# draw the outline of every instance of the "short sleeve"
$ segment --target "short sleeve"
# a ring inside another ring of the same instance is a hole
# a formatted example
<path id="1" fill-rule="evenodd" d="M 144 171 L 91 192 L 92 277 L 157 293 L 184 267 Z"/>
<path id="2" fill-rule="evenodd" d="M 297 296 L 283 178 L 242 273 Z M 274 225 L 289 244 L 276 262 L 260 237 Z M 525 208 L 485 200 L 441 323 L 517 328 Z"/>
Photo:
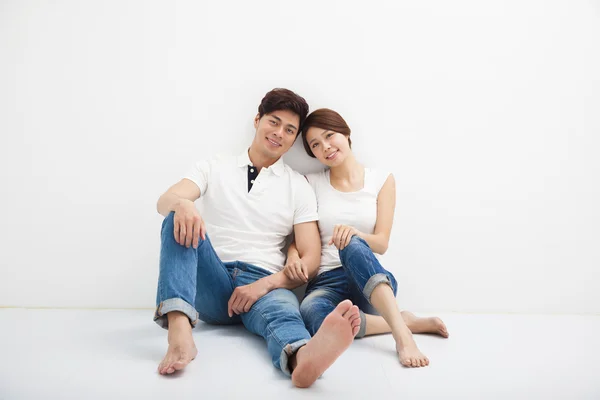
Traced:
<path id="1" fill-rule="evenodd" d="M 308 181 L 308 182 L 314 191 L 316 191 L 316 187 L 318 179 L 318 173 L 309 173 L 304 176 L 305 180 Z"/>
<path id="2" fill-rule="evenodd" d="M 208 187 L 211 170 L 213 162 L 209 160 L 203 160 L 195 163 L 195 164 L 188 172 L 188 173 L 183 177 L 190 180 L 196 184 L 200 190 L 202 196 L 205 194 Z"/>
<path id="3" fill-rule="evenodd" d="M 306 178 L 298 173 L 294 178 L 295 189 L 294 192 L 294 225 L 307 222 L 318 220 L 317 205 L 316 197 L 314 192 Z"/>

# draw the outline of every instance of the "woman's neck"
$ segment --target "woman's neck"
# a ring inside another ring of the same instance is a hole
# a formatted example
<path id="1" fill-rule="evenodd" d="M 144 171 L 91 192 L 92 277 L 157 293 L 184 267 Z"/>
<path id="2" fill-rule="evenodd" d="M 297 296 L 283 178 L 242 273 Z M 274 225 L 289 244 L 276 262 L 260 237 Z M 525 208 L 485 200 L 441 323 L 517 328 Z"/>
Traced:
<path id="1" fill-rule="evenodd" d="M 364 166 L 357 161 L 355 157 L 351 154 L 345 159 L 343 163 L 337 166 L 330 168 L 330 180 L 338 182 L 343 182 L 351 185 L 358 184 L 362 187 L 363 182 L 364 178 Z"/>

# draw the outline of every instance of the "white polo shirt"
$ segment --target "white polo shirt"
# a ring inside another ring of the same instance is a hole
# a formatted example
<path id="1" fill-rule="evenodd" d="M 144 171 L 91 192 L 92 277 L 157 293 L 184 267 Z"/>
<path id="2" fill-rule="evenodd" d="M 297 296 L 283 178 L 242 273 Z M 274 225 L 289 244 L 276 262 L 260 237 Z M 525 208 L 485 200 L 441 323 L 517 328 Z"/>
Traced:
<path id="1" fill-rule="evenodd" d="M 292 233 L 293 225 L 318 220 L 316 199 L 313 190 L 304 177 L 287 166 L 281 158 L 268 168 L 262 168 L 255 180 L 250 191 L 248 191 L 248 166 L 252 166 L 247 150 L 238 156 L 218 157 L 196 163 L 194 168 L 185 177 L 195 183 L 201 189 L 200 214 L 205 222 L 208 235 L 217 254 L 223 262 L 240 261 L 255 265 L 274 273 L 282 270 L 286 257 L 282 250 L 286 243 L 286 237 Z"/>

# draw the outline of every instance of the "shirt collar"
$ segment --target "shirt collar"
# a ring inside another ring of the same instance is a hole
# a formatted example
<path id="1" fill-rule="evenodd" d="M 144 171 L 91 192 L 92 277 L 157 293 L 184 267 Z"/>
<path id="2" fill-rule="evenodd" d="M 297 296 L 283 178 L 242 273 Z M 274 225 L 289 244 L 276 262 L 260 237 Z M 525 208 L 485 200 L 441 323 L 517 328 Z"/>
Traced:
<path id="1" fill-rule="evenodd" d="M 285 169 L 285 164 L 283 160 L 281 156 L 276 162 L 266 169 L 270 170 L 278 176 L 282 175 Z M 252 163 L 248 155 L 248 149 L 245 149 L 237 158 L 237 167 L 243 167 L 252 166 Z"/>

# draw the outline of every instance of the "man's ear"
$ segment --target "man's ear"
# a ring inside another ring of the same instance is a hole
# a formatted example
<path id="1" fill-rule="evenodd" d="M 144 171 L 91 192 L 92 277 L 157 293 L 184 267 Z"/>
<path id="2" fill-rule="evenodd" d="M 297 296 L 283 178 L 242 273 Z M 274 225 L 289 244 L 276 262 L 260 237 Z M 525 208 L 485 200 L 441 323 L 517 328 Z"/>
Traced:
<path id="1" fill-rule="evenodd" d="M 260 114 L 258 114 L 255 116 L 254 123 L 254 128 L 257 129 L 259 121 L 260 121 Z"/>

